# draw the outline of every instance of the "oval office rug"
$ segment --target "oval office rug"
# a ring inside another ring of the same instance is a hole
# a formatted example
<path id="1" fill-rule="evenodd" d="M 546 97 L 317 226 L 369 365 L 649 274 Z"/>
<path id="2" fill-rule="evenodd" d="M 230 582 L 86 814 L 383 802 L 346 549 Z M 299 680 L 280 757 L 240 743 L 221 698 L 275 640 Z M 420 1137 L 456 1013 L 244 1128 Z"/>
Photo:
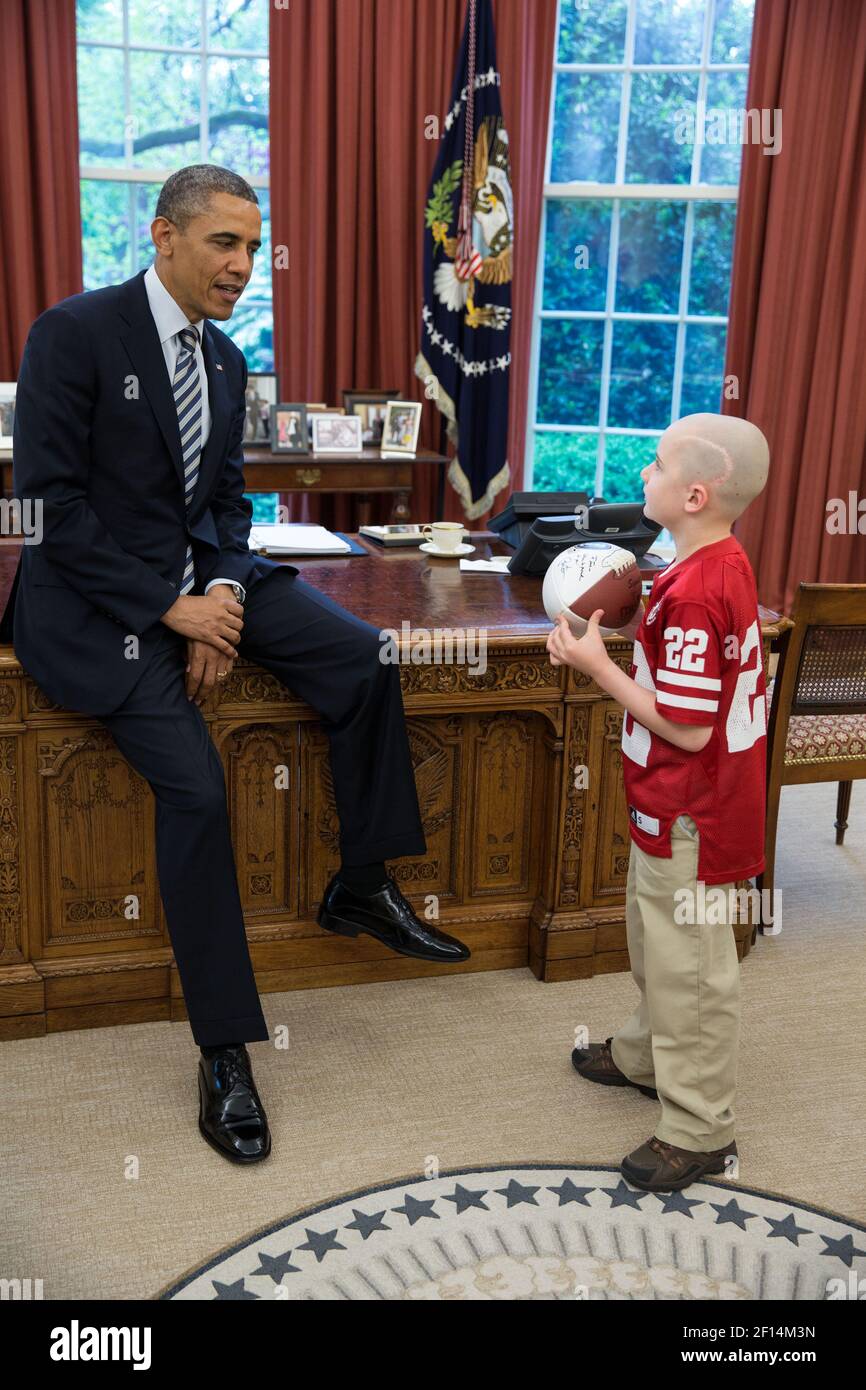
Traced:
<path id="1" fill-rule="evenodd" d="M 780 1196 L 709 1178 L 675 1193 L 650 1194 L 627 1185 L 617 1167 L 536 1163 L 452 1170 L 431 1179 L 404 1178 L 362 1189 L 292 1214 L 209 1258 L 154 1296 L 166 1300 L 556 1300 L 560 1299 L 721 1300 L 816 1300 L 856 1298 L 857 1279 L 866 1276 L 866 1225 Z"/>

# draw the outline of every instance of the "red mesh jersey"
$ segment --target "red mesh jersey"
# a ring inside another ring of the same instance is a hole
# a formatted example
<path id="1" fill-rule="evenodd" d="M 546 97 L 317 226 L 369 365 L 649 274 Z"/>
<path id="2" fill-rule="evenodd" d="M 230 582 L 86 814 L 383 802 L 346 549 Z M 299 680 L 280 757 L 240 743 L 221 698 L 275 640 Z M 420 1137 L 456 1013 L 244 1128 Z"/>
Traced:
<path id="1" fill-rule="evenodd" d="M 735 536 L 705 546 L 656 576 L 636 638 L 630 675 L 640 685 L 654 692 L 658 711 L 673 722 L 714 728 L 702 752 L 685 752 L 625 714 L 622 733 L 623 771 L 632 840 L 650 855 L 671 858 L 670 825 L 682 813 L 693 817 L 699 832 L 698 878 L 709 885 L 750 878 L 764 870 L 766 739 L 766 689 L 755 580 L 747 557 Z"/>

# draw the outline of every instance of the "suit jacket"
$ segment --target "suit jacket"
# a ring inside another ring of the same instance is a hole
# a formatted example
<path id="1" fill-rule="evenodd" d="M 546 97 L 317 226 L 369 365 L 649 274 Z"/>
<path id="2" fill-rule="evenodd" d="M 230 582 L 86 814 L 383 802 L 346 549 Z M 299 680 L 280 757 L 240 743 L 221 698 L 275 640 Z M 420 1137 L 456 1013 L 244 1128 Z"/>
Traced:
<path id="1" fill-rule="evenodd" d="M 19 371 L 13 429 L 13 497 L 42 504 L 41 542 L 24 545 L 0 630 L 0 641 L 11 642 L 22 665 L 55 704 L 95 715 L 110 713 L 122 704 L 167 632 L 160 619 L 178 598 L 188 539 L 192 546 L 197 590 L 217 575 L 238 581 L 248 590 L 279 565 L 248 550 L 252 505 L 245 497 L 242 467 L 247 367 L 241 350 L 209 320 L 201 323 L 212 422 L 189 512 L 185 508 L 181 442 L 172 389 L 141 272 L 124 283 L 71 296 L 42 313 L 31 326 Z"/>

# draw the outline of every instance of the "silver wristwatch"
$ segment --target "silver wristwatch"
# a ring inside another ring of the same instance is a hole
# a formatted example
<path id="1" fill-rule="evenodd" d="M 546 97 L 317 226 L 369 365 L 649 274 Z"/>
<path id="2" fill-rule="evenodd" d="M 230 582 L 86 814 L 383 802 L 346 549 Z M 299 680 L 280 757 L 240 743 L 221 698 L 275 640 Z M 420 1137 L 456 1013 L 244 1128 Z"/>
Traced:
<path id="1" fill-rule="evenodd" d="M 244 589 L 236 582 L 232 581 L 231 585 L 236 601 L 242 605 L 244 602 Z"/>

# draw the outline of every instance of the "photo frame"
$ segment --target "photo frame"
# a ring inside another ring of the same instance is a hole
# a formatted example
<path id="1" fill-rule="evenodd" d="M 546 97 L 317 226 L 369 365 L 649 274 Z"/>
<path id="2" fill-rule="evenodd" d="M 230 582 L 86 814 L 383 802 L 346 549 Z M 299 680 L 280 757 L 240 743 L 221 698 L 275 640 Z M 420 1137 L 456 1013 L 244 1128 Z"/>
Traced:
<path id="1" fill-rule="evenodd" d="M 270 407 L 277 404 L 279 398 L 277 373 L 263 372 L 261 373 L 249 373 L 246 390 L 246 416 L 243 441 L 244 446 L 265 447 L 270 445 L 271 431 Z"/>
<path id="2" fill-rule="evenodd" d="M 13 429 L 15 402 L 17 382 L 0 382 L 0 453 L 11 454 L 13 442 Z"/>
<path id="3" fill-rule="evenodd" d="M 347 414 L 358 414 L 362 421 L 362 443 L 365 448 L 380 448 L 386 410 L 388 400 L 402 399 L 402 392 L 395 390 L 348 388 L 343 390 L 343 400 Z"/>
<path id="4" fill-rule="evenodd" d="M 336 454 L 358 454 L 362 453 L 361 420 L 358 415 L 350 415 L 340 412 L 315 413 L 312 418 L 313 424 L 313 452 L 324 452 Z"/>
<path id="5" fill-rule="evenodd" d="M 417 451 L 417 443 L 420 427 L 422 406 L 420 402 L 397 400 L 389 400 L 387 403 L 381 448 L 383 454 L 401 454 L 414 455 Z"/>
<path id="6" fill-rule="evenodd" d="M 309 446 L 312 450 L 313 436 L 313 428 L 312 419 L 313 415 L 318 413 L 339 414 L 345 414 L 344 408 L 338 407 L 331 407 L 323 403 L 314 403 L 306 402 L 308 429 Z"/>
<path id="7" fill-rule="evenodd" d="M 309 450 L 309 438 L 307 408 L 304 403 L 280 403 L 270 406 L 270 446 L 273 454 L 307 454 Z"/>

